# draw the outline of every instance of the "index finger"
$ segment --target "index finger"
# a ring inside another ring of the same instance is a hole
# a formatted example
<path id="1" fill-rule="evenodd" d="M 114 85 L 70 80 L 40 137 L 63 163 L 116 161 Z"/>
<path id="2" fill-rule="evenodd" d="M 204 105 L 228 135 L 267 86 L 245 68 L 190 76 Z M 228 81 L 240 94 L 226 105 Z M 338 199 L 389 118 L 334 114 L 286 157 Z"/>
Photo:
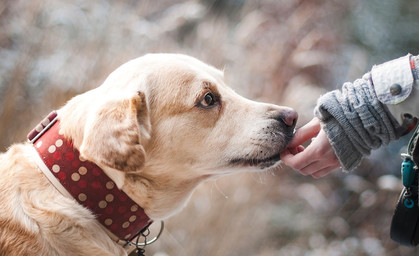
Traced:
<path id="1" fill-rule="evenodd" d="M 308 140 L 314 137 L 319 133 L 320 129 L 321 129 L 319 120 L 315 117 L 309 122 L 297 130 L 292 141 L 291 142 L 288 147 L 291 148 L 295 147 L 302 144 Z"/>

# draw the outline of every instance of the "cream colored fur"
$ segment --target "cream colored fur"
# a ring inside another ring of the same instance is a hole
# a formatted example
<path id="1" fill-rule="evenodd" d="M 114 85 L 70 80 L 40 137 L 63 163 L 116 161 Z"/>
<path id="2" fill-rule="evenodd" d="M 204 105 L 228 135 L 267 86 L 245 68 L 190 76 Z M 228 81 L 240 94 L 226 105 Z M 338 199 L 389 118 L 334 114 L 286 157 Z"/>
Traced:
<path id="1" fill-rule="evenodd" d="M 251 101 L 238 95 L 225 84 L 222 72 L 191 57 L 173 54 L 150 54 L 126 63 L 112 73 L 100 87 L 75 97 L 59 110 L 62 131 L 67 138 L 72 140 L 82 157 L 99 165 L 114 182 L 143 208 L 152 220 L 165 219 L 180 211 L 184 207 L 196 186 L 204 181 L 237 171 L 267 169 L 276 166 L 279 160 L 278 156 L 292 137 L 293 125 L 286 125 L 284 121 L 297 118 L 295 112 L 288 108 Z M 31 144 L 16 144 L 5 153 L 0 155 L 0 200 L 2 209 L 0 213 L 0 255 L 125 255 L 123 248 L 110 239 L 91 213 L 75 201 L 60 194 L 45 177 L 35 163 Z M 212 101 L 204 96 L 209 93 L 213 97 L 215 104 L 211 106 Z"/>

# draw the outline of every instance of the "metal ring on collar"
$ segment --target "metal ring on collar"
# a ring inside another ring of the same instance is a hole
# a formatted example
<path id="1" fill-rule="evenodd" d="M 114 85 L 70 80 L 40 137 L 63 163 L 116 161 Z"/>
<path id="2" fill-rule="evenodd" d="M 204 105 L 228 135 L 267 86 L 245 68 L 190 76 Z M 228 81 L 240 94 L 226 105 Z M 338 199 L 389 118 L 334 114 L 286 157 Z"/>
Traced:
<path id="1" fill-rule="evenodd" d="M 139 247 L 149 245 L 157 241 L 161 235 L 164 229 L 164 223 L 165 222 L 161 221 L 161 224 L 159 232 L 156 237 L 155 237 L 152 239 L 148 241 L 147 240 L 143 243 L 138 243 L 138 239 L 137 238 L 137 243 L 131 242 L 133 245 Z M 141 236 L 140 234 L 139 237 Z"/>

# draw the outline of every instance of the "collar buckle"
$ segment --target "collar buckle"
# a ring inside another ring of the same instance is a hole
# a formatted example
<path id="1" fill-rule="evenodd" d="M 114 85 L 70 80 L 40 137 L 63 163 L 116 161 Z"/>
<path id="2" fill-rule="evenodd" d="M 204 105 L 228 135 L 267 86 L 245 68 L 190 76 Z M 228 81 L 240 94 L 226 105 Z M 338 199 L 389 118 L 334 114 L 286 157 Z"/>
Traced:
<path id="1" fill-rule="evenodd" d="M 28 140 L 29 143 L 34 144 L 38 138 L 39 138 L 55 123 L 58 119 L 58 112 L 54 110 L 45 118 L 30 132 L 29 132 L 27 136 Z"/>

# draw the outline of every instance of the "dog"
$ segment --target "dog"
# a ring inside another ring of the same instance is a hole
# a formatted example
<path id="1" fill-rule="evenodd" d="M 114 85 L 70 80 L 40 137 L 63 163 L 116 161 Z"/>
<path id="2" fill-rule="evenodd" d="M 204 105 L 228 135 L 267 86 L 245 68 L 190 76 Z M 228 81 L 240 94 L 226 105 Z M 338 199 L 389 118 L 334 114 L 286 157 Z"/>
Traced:
<path id="1" fill-rule="evenodd" d="M 166 219 L 180 211 L 186 204 L 195 188 L 202 182 L 240 171 L 266 170 L 277 166 L 280 161 L 280 154 L 292 139 L 298 114 L 291 108 L 252 101 L 237 94 L 224 83 L 223 72 L 192 57 L 179 54 L 148 54 L 124 64 L 111 73 L 101 86 L 74 97 L 51 118 L 37 131 L 46 130 L 41 137 L 29 143 L 14 144 L 0 156 L 0 255 L 127 255 L 127 251 L 119 243 L 122 239 L 112 235 L 112 226 L 119 220 L 107 219 L 102 222 L 98 221 L 99 214 L 92 211 L 94 207 L 110 210 L 107 206 L 117 202 L 120 212 L 142 210 L 146 218 L 141 220 L 147 225 L 151 222 Z M 110 189 L 119 195 L 107 194 L 105 199 L 85 205 L 81 204 L 97 194 L 95 186 Z M 105 186 L 94 179 L 92 186 L 79 180 L 91 172 L 98 175 L 103 172 L 108 180 Z M 75 188 L 66 186 L 66 181 L 72 182 L 88 189 L 94 187 L 92 195 L 86 195 Z M 131 216 L 118 228 L 126 229 L 141 217 Z M 54 133 L 61 138 L 47 145 L 48 132 Z M 63 174 L 60 169 L 68 161 L 71 174 Z M 59 152 L 66 145 L 72 148 L 70 153 Z M 84 167 L 85 162 L 93 166 L 91 170 Z M 125 239 L 134 236 L 129 233 Z M 45 153 L 38 152 L 44 147 Z M 132 205 L 125 204 L 129 199 Z"/>

